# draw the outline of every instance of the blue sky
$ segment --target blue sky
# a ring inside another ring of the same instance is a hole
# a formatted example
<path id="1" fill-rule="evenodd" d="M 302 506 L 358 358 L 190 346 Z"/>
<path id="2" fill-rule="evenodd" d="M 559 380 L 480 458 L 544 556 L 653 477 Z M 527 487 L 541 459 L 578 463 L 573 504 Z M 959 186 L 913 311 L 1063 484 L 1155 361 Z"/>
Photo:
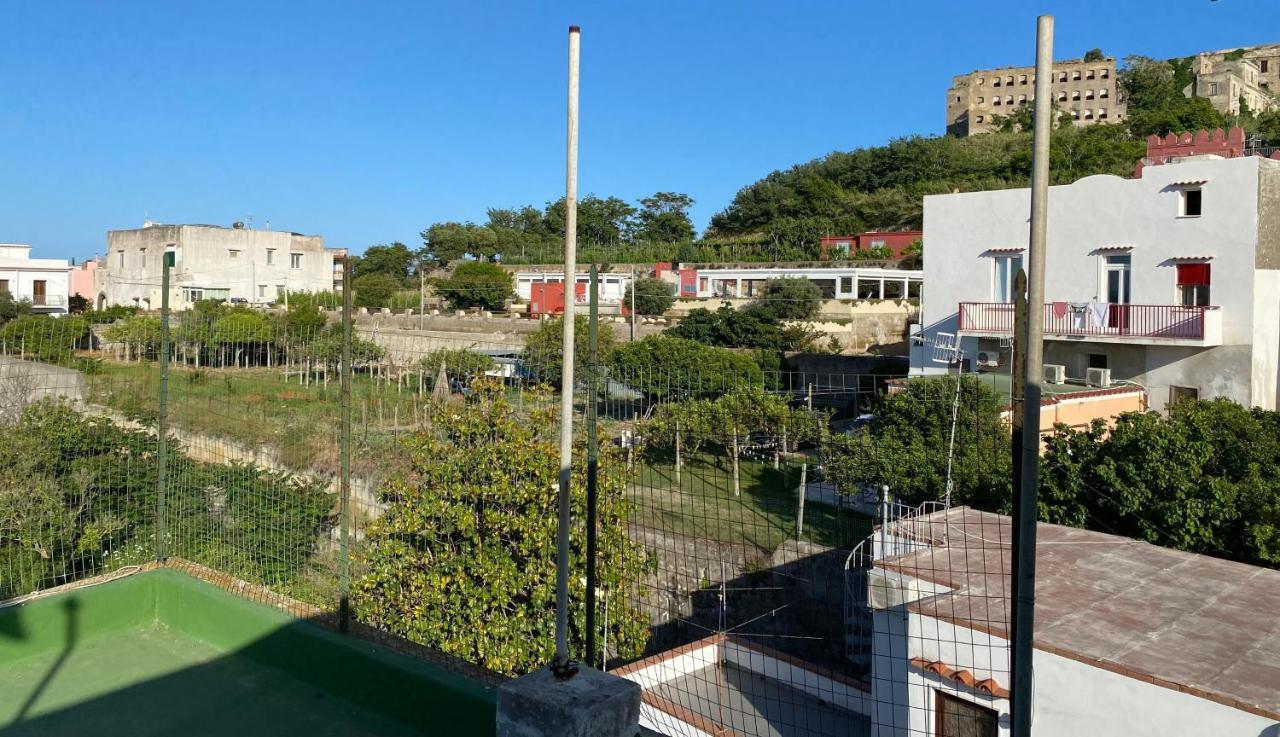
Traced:
<path id="1" fill-rule="evenodd" d="M 486 207 L 545 203 L 563 192 L 565 34 L 570 23 L 583 26 L 580 190 L 635 199 L 661 189 L 692 194 L 699 229 L 742 187 L 777 168 L 903 135 L 942 132 L 945 90 L 952 75 L 982 67 L 1033 62 L 1035 14 L 1053 12 L 1057 21 L 1056 58 L 1076 57 L 1095 45 L 1110 54 L 1164 57 L 1280 40 L 1272 0 L 1196 0 L 969 3 L 782 0 L 529 2 L 166 2 L 4 2 L 0 18 L 0 242 L 31 242 L 38 256 L 83 258 L 102 249 L 107 229 L 137 227 L 146 216 L 165 222 L 229 223 L 252 215 L 255 225 L 323 234 L 330 245 L 356 248 L 397 239 L 417 247 L 419 230 L 438 219 L 484 220 Z"/>

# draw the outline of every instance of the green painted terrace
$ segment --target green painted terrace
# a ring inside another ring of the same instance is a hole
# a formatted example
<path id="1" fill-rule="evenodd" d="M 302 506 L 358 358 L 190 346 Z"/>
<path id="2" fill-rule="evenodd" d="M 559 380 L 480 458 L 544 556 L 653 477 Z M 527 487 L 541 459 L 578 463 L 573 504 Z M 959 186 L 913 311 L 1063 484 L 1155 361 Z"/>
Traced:
<path id="1" fill-rule="evenodd" d="M 495 725 L 495 692 L 491 685 L 415 656 L 396 651 L 248 599 L 177 570 L 160 568 L 101 583 L 72 589 L 0 608 L 0 733 L 3 737 L 78 735 L 307 735 L 491 735 Z"/>

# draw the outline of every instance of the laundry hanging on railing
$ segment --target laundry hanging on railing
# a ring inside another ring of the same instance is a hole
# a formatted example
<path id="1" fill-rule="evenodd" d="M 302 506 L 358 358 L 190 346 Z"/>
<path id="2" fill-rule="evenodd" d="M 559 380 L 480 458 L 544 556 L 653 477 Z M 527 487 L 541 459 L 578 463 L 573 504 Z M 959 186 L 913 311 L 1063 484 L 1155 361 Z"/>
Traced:
<path id="1" fill-rule="evenodd" d="M 1109 323 L 1110 311 L 1108 304 L 1094 301 L 1091 301 L 1088 306 L 1088 311 L 1092 327 L 1104 329 L 1109 329 L 1110 325 Z"/>

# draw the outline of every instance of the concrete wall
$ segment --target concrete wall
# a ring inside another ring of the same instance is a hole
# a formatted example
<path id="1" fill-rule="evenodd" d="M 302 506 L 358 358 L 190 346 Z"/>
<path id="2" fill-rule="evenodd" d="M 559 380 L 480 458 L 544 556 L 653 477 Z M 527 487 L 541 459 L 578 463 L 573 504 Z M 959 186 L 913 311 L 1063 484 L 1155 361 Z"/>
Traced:
<path id="1" fill-rule="evenodd" d="M 1130 369 L 1113 370 L 1113 378 L 1131 379 L 1152 389 L 1152 406 L 1161 407 L 1169 385 L 1197 387 L 1203 396 L 1224 396 L 1265 407 L 1275 406 L 1277 308 L 1280 304 L 1280 279 L 1254 272 L 1258 264 L 1269 266 L 1280 250 L 1270 230 L 1260 237 L 1260 214 L 1280 213 L 1280 195 L 1270 183 L 1280 163 L 1253 157 L 1229 159 L 1198 159 L 1144 168 L 1140 180 L 1100 175 L 1050 189 L 1046 300 L 1082 302 L 1105 296 L 1100 247 L 1131 246 L 1131 304 L 1177 304 L 1175 257 L 1212 257 L 1211 303 L 1221 307 L 1222 347 L 1206 348 L 1152 346 L 1140 354 L 1114 344 L 1104 345 L 1084 339 L 1047 348 L 1046 362 L 1078 366 L 1080 353 L 1115 351 Z M 922 304 L 922 334 L 934 341 L 938 332 L 956 333 L 958 302 L 994 302 L 992 249 L 1025 248 L 1028 241 L 1029 189 L 931 196 L 925 198 L 925 231 L 930 247 L 925 269 L 928 290 Z M 1203 214 L 1199 217 L 1178 217 L 1180 190 L 1175 181 L 1209 180 L 1203 187 Z M 916 373 L 939 373 L 946 367 L 931 360 L 932 346 L 912 347 L 912 368 Z M 963 339 L 965 355 L 975 355 L 978 338 Z"/>

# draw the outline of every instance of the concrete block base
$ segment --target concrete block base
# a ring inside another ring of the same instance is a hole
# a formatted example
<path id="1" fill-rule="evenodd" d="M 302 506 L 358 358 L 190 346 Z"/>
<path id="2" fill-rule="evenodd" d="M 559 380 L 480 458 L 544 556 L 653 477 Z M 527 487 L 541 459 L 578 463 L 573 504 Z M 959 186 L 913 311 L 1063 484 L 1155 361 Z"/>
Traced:
<path id="1" fill-rule="evenodd" d="M 641 690 L 638 684 L 585 666 L 579 666 L 577 674 L 566 680 L 557 680 L 547 667 L 498 687 L 497 700 L 497 737 L 636 737 L 639 733 Z"/>

